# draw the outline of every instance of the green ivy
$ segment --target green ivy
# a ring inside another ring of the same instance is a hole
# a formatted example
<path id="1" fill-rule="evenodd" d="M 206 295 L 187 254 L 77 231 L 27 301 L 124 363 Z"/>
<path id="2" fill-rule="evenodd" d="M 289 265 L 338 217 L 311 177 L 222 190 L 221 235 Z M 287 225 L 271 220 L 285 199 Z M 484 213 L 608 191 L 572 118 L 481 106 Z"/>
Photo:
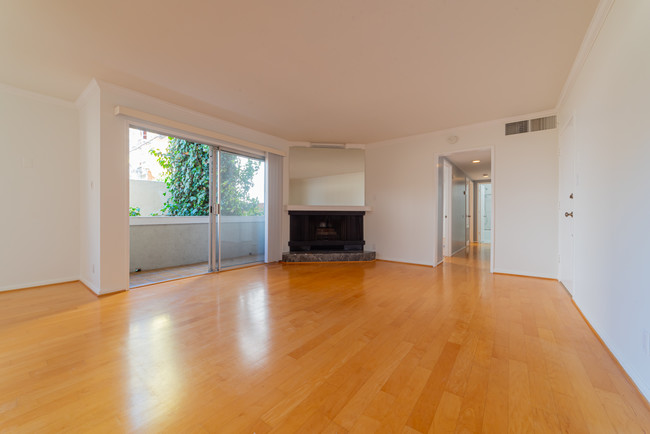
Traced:
<path id="1" fill-rule="evenodd" d="M 140 207 L 129 207 L 129 216 L 141 216 L 141 211 Z"/>
<path id="2" fill-rule="evenodd" d="M 163 170 L 163 177 L 167 187 L 167 200 L 161 210 L 161 214 L 176 216 L 203 216 L 208 215 L 210 198 L 210 146 L 170 137 L 167 151 L 154 150 L 150 151 L 157 159 Z M 238 158 L 236 155 L 221 151 L 221 211 L 223 215 L 235 215 L 252 216 L 265 214 L 263 208 L 257 199 L 250 197 L 250 190 L 253 186 L 253 179 L 261 165 L 261 161 L 245 158 Z"/>
<path id="3" fill-rule="evenodd" d="M 221 152 L 220 167 L 221 195 L 221 211 L 222 215 L 231 216 L 257 216 L 264 215 L 264 209 L 256 198 L 250 198 L 250 190 L 253 186 L 253 178 L 260 169 L 261 161 L 247 158 L 239 158 L 234 154 L 226 152 Z"/>

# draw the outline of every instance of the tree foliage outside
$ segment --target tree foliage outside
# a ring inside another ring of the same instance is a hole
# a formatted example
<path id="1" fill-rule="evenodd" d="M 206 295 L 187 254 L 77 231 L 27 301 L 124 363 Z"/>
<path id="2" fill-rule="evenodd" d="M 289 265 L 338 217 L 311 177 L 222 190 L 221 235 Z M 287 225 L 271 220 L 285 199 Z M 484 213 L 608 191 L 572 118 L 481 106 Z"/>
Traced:
<path id="1" fill-rule="evenodd" d="M 261 166 L 261 161 L 248 158 L 241 158 L 234 154 L 221 151 L 220 156 L 221 208 L 222 215 L 231 216 L 257 216 L 264 215 L 264 211 L 257 198 L 250 197 L 250 191 L 254 184 L 254 178 Z"/>
<path id="2" fill-rule="evenodd" d="M 166 151 L 156 150 L 151 151 L 163 169 L 163 178 L 168 190 L 165 194 L 167 199 L 161 210 L 161 214 L 173 216 L 204 216 L 209 214 L 210 190 L 210 147 L 205 145 L 169 136 L 169 145 Z M 260 169 L 261 161 L 245 158 L 240 158 L 236 155 L 226 152 L 221 152 L 220 174 L 221 182 L 221 215 L 254 216 L 263 215 L 264 211 L 260 204 L 258 199 L 250 196 L 250 191 L 254 184 L 254 177 Z"/>

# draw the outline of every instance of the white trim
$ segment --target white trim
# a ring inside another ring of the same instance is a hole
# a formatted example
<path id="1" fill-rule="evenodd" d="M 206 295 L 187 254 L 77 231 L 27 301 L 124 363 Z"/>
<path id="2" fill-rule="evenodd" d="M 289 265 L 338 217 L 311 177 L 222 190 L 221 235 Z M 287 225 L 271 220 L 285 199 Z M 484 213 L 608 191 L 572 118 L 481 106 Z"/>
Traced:
<path id="1" fill-rule="evenodd" d="M 184 131 L 195 134 L 211 138 L 216 140 L 239 145 L 264 152 L 272 153 L 286 157 L 286 152 L 238 138 L 215 132 L 207 129 L 176 121 L 159 116 L 123 106 L 117 105 L 114 109 L 115 116 L 123 116 L 157 124 L 162 126 Z"/>
<path id="2" fill-rule="evenodd" d="M 77 279 L 93 292 L 97 295 L 100 295 L 100 288 L 96 287 L 84 278 Z"/>
<path id="3" fill-rule="evenodd" d="M 371 143 L 372 148 L 379 146 L 384 146 L 407 143 L 420 139 L 428 139 L 432 137 L 444 137 L 450 134 L 459 134 L 458 130 L 469 128 L 489 127 L 523 120 L 527 120 L 550 116 L 557 115 L 557 109 L 553 108 L 542 111 L 503 118 L 470 124 L 466 124 L 440 130 L 435 130 L 403 137 L 384 140 Z M 465 151 L 465 149 L 459 148 L 460 149 L 448 152 L 448 154 Z M 484 146 L 473 149 L 484 149 L 488 146 Z M 444 157 L 447 154 L 439 154 Z M 538 133 L 537 132 L 528 132 L 530 133 Z"/>
<path id="4" fill-rule="evenodd" d="M 99 91 L 100 89 L 97 81 L 93 78 L 82 92 L 74 102 L 74 106 L 78 109 L 80 109 L 86 105 L 89 95 L 94 91 Z"/>
<path id="5" fill-rule="evenodd" d="M 556 112 L 564 104 L 585 64 L 594 45 L 610 12 L 615 0 L 600 0 L 583 40 L 561 92 L 556 105 Z"/>
<path id="6" fill-rule="evenodd" d="M 421 266 L 430 267 L 434 267 L 436 266 L 432 264 L 434 263 L 413 262 L 412 260 L 399 258 L 381 257 L 376 253 L 376 260 L 383 261 L 399 263 L 407 265 Z"/>
<path id="7" fill-rule="evenodd" d="M 490 272 L 493 273 L 495 267 L 496 249 L 495 244 L 496 236 L 495 238 L 496 218 L 495 210 L 496 208 L 495 189 L 496 181 L 496 153 L 495 146 L 491 146 L 491 177 L 490 181 L 491 185 L 491 232 L 490 255 Z"/>
<path id="8" fill-rule="evenodd" d="M 617 341 L 610 338 L 602 332 L 603 330 L 594 325 L 588 318 L 584 311 L 578 304 L 578 301 L 574 298 L 576 305 L 588 323 L 597 334 L 613 356 L 627 374 L 632 380 L 641 394 L 648 400 L 650 400 L 650 385 L 644 381 L 646 379 L 634 368 L 632 363 L 628 364 L 626 360 L 622 359 L 623 352 L 619 351 L 617 347 L 611 343 Z"/>
<path id="9" fill-rule="evenodd" d="M 0 91 L 20 97 L 24 97 L 44 103 L 56 105 L 65 108 L 72 109 L 76 109 L 75 103 L 67 100 L 42 94 L 9 85 L 8 84 L 0 83 Z"/>
<path id="10" fill-rule="evenodd" d="M 327 206 L 305 205 L 286 205 L 286 210 L 289 211 L 370 211 L 373 209 L 369 206 Z"/>
<path id="11" fill-rule="evenodd" d="M 130 210 L 130 175 L 129 171 L 130 163 L 130 123 L 125 118 L 122 123 L 122 132 L 124 137 L 123 156 L 125 163 L 121 166 L 124 172 L 122 176 L 123 188 L 123 210 Z M 126 242 L 124 248 L 122 270 L 122 278 L 127 289 L 131 290 L 130 279 L 130 267 L 131 245 L 131 237 L 130 230 L 131 218 L 128 212 L 124 212 L 122 224 L 127 225 L 126 234 Z"/>
<path id="12" fill-rule="evenodd" d="M 533 277 L 557 280 L 557 276 L 553 276 L 544 274 L 533 274 L 521 271 L 522 270 L 512 270 L 499 268 L 495 268 L 492 273 L 497 273 L 525 277 Z"/>
<path id="13" fill-rule="evenodd" d="M 453 237 L 453 184 L 453 164 L 446 158 L 442 156 L 443 165 L 442 166 L 443 174 L 443 209 L 442 213 L 443 235 L 442 240 L 444 240 L 442 254 L 443 258 L 448 257 L 453 255 L 452 249 Z"/>
<path id="14" fill-rule="evenodd" d="M 0 292 L 22 289 L 37 287 L 41 286 L 58 284 L 65 283 L 72 283 L 80 281 L 79 276 L 72 277 L 53 279 L 49 279 L 41 281 L 31 282 L 18 285 L 7 285 L 0 288 Z"/>
<path id="15" fill-rule="evenodd" d="M 229 131 L 229 134 L 239 137 L 241 135 L 248 137 L 255 143 L 264 143 L 277 149 L 285 149 L 290 142 L 281 137 L 272 135 L 250 127 L 220 118 L 218 114 L 209 114 L 192 109 L 136 90 L 119 86 L 99 79 L 95 79 L 98 85 L 102 90 L 118 94 L 120 101 L 124 99 L 125 94 L 130 101 L 132 99 L 146 101 L 154 104 L 165 112 L 170 110 L 182 114 L 188 115 L 192 122 L 207 125 L 201 121 L 206 121 L 209 128 L 215 131 Z M 174 115 L 174 120 L 178 115 Z M 254 138 L 250 138 L 252 133 Z M 159 113 L 156 109 L 155 113 Z"/>
<path id="16" fill-rule="evenodd" d="M 464 246 L 451 253 L 450 257 L 455 255 L 462 251 L 463 249 L 464 251 L 467 247 L 468 246 Z"/>

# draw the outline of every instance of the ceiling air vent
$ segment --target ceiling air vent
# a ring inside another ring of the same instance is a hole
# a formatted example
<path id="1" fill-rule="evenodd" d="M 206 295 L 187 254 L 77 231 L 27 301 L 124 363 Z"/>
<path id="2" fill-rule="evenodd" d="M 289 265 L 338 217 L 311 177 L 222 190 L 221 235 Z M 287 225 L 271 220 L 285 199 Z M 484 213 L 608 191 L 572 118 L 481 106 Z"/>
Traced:
<path id="1" fill-rule="evenodd" d="M 534 132 L 534 131 L 538 131 L 552 129 L 556 128 L 557 121 L 556 120 L 556 116 L 550 116 L 546 117 L 533 119 L 530 122 L 530 130 Z"/>
<path id="2" fill-rule="evenodd" d="M 505 126 L 505 134 L 508 135 L 518 134 L 525 133 L 529 131 L 528 126 L 528 120 L 523 121 L 508 123 Z"/>

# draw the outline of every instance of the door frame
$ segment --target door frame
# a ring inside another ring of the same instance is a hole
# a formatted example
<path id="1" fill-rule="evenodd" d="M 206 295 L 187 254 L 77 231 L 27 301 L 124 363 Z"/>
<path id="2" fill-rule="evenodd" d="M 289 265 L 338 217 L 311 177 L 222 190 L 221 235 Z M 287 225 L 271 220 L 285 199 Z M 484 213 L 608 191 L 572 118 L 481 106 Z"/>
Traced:
<path id="1" fill-rule="evenodd" d="M 434 257 L 433 262 L 434 266 L 440 265 L 444 259 L 442 247 L 443 209 L 444 192 L 443 179 L 443 162 L 445 157 L 458 152 L 462 152 L 484 150 L 490 150 L 491 158 L 491 177 L 489 181 L 492 185 L 492 196 L 491 219 L 492 224 L 490 250 L 490 273 L 494 273 L 494 267 L 496 255 L 496 245 L 495 240 L 497 213 L 495 212 L 496 194 L 495 182 L 497 177 L 496 168 L 496 161 L 494 145 L 476 147 L 459 149 L 449 152 L 440 152 L 434 154 L 434 191 L 438 196 L 438 200 L 434 201 L 434 216 L 436 231 L 434 231 L 434 247 L 433 251 Z"/>
<path id="2" fill-rule="evenodd" d="M 451 162 L 443 158 L 443 199 L 444 203 L 443 212 L 443 234 L 446 233 L 446 237 L 443 236 L 443 257 L 447 257 L 451 256 L 452 250 L 451 242 L 452 232 L 452 217 L 453 219 L 452 210 L 452 202 L 451 198 L 452 194 L 452 185 L 453 179 Z"/>
<path id="3" fill-rule="evenodd" d="M 268 229 L 268 221 L 266 217 L 267 210 L 266 205 L 267 200 L 266 196 L 268 193 L 266 184 L 267 180 L 266 173 L 268 169 L 267 160 L 267 152 L 260 156 L 249 152 L 245 152 L 224 146 L 214 146 L 212 149 L 215 161 L 213 163 L 219 177 L 215 182 L 211 184 L 211 199 L 216 198 L 216 206 L 210 209 L 215 212 L 216 220 L 214 226 L 211 230 L 217 234 L 217 242 L 210 247 L 212 254 L 216 249 L 215 262 L 213 271 L 218 271 L 229 270 L 266 262 L 268 245 L 264 241 L 264 257 L 261 261 L 245 262 L 247 263 L 224 266 L 222 262 L 222 221 L 221 205 L 222 201 L 221 178 L 220 180 L 221 172 L 222 154 L 225 153 L 237 156 L 261 161 L 264 165 L 264 201 L 265 205 L 264 210 L 264 222 L 265 240 Z M 216 195 L 212 191 L 216 186 Z"/>
<path id="4" fill-rule="evenodd" d="M 468 177 L 466 177 L 465 182 L 465 189 L 466 211 L 465 215 L 466 219 L 466 226 L 465 243 L 466 247 L 470 245 L 471 239 L 471 225 L 473 213 L 472 195 L 471 192 L 473 188 L 474 181 L 473 181 Z"/>
<path id="5" fill-rule="evenodd" d="M 576 127 L 575 114 L 572 114 L 567 121 L 561 128 L 558 135 L 558 168 L 559 172 L 558 187 L 558 280 L 574 298 L 576 293 L 575 282 L 575 217 L 565 217 L 564 212 L 575 213 L 576 191 L 578 186 L 576 169 L 577 153 Z M 563 157 L 570 159 L 566 162 L 572 167 L 568 174 L 564 172 Z M 569 252 L 563 251 L 564 241 L 568 242 L 570 247 Z M 572 218 L 567 233 L 563 229 L 567 224 L 567 218 Z M 574 198 L 566 198 L 566 191 L 570 191 Z M 567 147 L 568 141 L 570 156 L 565 154 Z M 572 256 L 569 263 L 564 258 L 568 255 Z M 566 241 L 563 236 L 569 236 Z"/>
<path id="6" fill-rule="evenodd" d="M 126 228 L 126 238 L 123 267 L 126 285 L 126 290 L 131 290 L 130 283 L 130 229 L 129 210 L 130 203 L 129 180 L 130 182 L 128 167 L 130 156 L 129 130 L 132 128 L 144 130 L 159 134 L 171 136 L 208 146 L 210 147 L 211 171 L 216 170 L 220 173 L 218 166 L 214 168 L 214 160 L 220 160 L 215 155 L 215 151 L 222 150 L 244 156 L 259 159 L 265 162 L 265 169 L 268 174 L 268 160 L 266 152 L 247 148 L 243 146 L 225 141 L 220 141 L 213 138 L 208 138 L 182 130 L 159 125 L 148 121 L 132 119 L 126 119 L 123 124 L 124 128 L 125 145 L 123 150 L 127 168 L 124 186 L 125 199 L 124 204 Z M 216 208 L 212 190 L 210 193 L 209 234 L 208 273 L 221 271 L 218 269 L 212 269 L 214 250 L 213 237 L 221 237 L 212 228 L 212 219 L 219 217 L 213 212 Z M 268 222 L 265 216 L 264 231 L 268 232 Z M 265 185 L 265 201 L 267 201 L 267 185 Z M 228 270 L 237 268 L 241 266 L 227 267 Z M 265 260 L 260 263 L 265 263 L 267 256 L 265 251 Z M 252 264 L 245 264 L 240 267 L 246 267 Z M 219 257 L 217 261 L 217 265 L 221 262 Z M 215 178 L 211 172 L 211 180 Z M 265 175 L 265 184 L 267 183 L 267 176 Z M 210 189 L 214 188 L 211 181 Z M 265 250 L 269 247 L 265 243 Z M 217 224 L 217 229 L 221 226 Z"/>

